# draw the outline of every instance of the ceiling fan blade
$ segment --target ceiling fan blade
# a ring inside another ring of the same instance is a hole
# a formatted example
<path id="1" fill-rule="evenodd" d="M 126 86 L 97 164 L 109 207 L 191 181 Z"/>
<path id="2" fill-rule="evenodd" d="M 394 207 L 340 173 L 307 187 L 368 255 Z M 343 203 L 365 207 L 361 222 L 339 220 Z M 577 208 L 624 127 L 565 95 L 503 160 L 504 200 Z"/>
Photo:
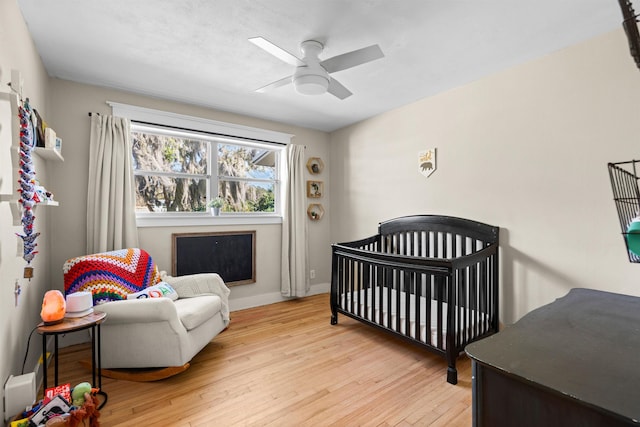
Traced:
<path id="1" fill-rule="evenodd" d="M 327 91 L 338 98 L 342 100 L 352 95 L 350 91 L 334 78 L 330 77 L 330 81 L 329 86 Z"/>
<path id="2" fill-rule="evenodd" d="M 320 65 L 329 73 L 340 71 L 384 57 L 384 54 L 378 45 L 373 45 L 368 47 L 367 47 L 343 54 L 332 57 L 320 62 Z"/>
<path id="3" fill-rule="evenodd" d="M 277 88 L 283 86 L 292 82 L 292 76 L 288 76 L 286 77 L 281 79 L 262 87 L 255 90 L 255 92 L 263 93 L 269 90 Z"/>
<path id="4" fill-rule="evenodd" d="M 269 53 L 283 61 L 291 65 L 297 66 L 301 66 L 306 65 L 301 60 L 294 55 L 286 51 L 278 46 L 267 40 L 262 37 L 255 37 L 247 39 L 252 43 Z"/>

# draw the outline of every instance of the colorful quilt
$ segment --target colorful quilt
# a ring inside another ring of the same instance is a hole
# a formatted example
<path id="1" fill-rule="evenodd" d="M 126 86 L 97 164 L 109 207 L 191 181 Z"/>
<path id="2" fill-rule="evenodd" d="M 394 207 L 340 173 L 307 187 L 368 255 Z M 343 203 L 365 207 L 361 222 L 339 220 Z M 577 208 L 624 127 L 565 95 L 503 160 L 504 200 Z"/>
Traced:
<path id="1" fill-rule="evenodd" d="M 80 291 L 88 291 L 92 293 L 94 305 L 111 301 L 127 299 L 128 294 L 138 292 L 161 281 L 159 270 L 151 257 L 146 251 L 136 248 L 125 249 L 77 257 L 67 260 L 63 267 L 65 295 Z"/>

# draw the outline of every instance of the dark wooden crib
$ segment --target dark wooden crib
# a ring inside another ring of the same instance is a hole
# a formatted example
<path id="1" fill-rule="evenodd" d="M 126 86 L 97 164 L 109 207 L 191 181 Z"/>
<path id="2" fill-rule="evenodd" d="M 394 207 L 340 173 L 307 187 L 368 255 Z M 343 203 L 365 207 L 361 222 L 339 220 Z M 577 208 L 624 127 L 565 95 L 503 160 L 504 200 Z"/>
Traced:
<path id="1" fill-rule="evenodd" d="M 433 215 L 417 215 L 397 218 L 380 223 L 377 235 L 362 240 L 332 245 L 331 324 L 336 325 L 340 313 L 397 335 L 445 357 L 448 364 L 447 382 L 457 384 L 456 360 L 467 344 L 497 332 L 499 315 L 499 268 L 498 258 L 499 228 L 467 219 Z"/>

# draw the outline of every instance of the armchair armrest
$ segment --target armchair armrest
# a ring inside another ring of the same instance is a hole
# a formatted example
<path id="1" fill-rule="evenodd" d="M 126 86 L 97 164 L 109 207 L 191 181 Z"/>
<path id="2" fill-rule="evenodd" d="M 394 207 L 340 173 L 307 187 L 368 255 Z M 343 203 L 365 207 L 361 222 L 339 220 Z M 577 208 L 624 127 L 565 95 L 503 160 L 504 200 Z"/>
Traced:
<path id="1" fill-rule="evenodd" d="M 196 297 L 202 295 L 216 295 L 220 297 L 222 305 L 221 312 L 225 324 L 228 324 L 230 319 L 230 312 L 228 300 L 230 294 L 230 290 L 219 275 L 215 273 L 201 273 L 175 277 L 161 273 L 162 280 L 170 284 L 175 289 L 178 294 L 179 298 L 187 298 Z"/>

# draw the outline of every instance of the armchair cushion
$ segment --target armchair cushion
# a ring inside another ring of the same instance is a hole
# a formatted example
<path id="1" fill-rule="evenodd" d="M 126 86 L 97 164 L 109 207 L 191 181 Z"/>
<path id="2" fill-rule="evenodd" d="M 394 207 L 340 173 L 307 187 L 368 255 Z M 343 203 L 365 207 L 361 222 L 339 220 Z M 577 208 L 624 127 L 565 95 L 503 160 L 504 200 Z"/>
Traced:
<path id="1" fill-rule="evenodd" d="M 221 300 L 219 297 L 211 295 L 204 295 L 198 298 L 188 299 L 178 299 L 175 303 L 176 311 L 181 322 L 187 331 L 190 331 L 196 328 L 211 318 L 213 314 L 221 312 Z"/>
<path id="2" fill-rule="evenodd" d="M 161 274 L 162 280 L 170 284 L 175 289 L 179 296 L 179 300 L 185 298 L 192 298 L 205 295 L 216 295 L 220 297 L 222 306 L 220 311 L 225 324 L 228 324 L 230 319 L 230 312 L 228 302 L 228 298 L 230 294 L 230 290 L 219 275 L 215 273 L 202 273 L 175 277 L 167 275 L 164 271 Z"/>
<path id="3" fill-rule="evenodd" d="M 168 322 L 171 329 L 178 331 L 183 327 L 179 319 L 174 301 L 167 298 L 154 298 L 152 299 L 139 299 L 116 301 L 102 304 L 99 308 L 100 311 L 107 313 L 107 318 L 102 326 L 125 325 L 134 325 L 155 323 Z"/>

